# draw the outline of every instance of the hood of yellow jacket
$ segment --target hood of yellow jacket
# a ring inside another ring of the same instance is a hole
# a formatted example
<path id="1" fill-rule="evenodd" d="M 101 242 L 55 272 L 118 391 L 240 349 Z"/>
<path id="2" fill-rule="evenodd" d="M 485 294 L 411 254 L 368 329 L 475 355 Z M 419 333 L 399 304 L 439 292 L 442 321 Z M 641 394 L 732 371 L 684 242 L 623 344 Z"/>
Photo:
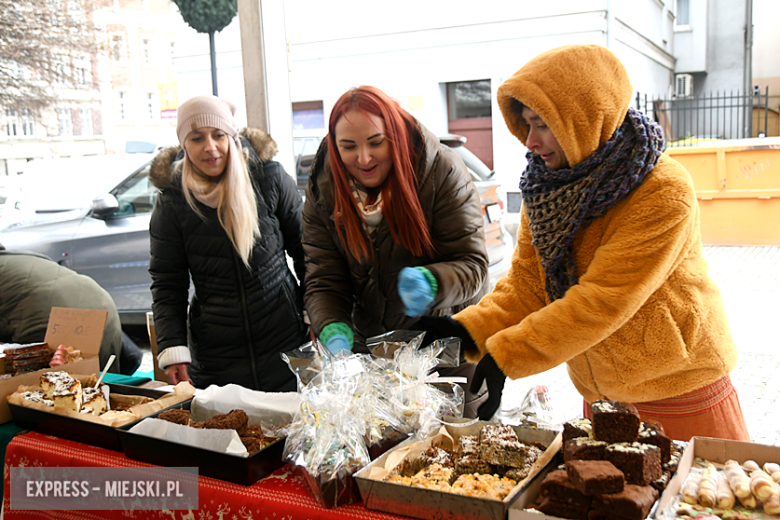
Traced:
<path id="1" fill-rule="evenodd" d="M 497 95 L 499 106 L 509 130 L 525 145 L 528 137 L 528 126 L 522 117 L 523 106 L 528 107 L 539 115 L 551 130 L 561 146 L 571 167 L 583 162 L 611 137 L 624 120 L 632 97 L 633 90 L 625 67 L 611 51 L 604 47 L 596 45 L 570 45 L 549 50 L 533 58 L 500 86 Z"/>

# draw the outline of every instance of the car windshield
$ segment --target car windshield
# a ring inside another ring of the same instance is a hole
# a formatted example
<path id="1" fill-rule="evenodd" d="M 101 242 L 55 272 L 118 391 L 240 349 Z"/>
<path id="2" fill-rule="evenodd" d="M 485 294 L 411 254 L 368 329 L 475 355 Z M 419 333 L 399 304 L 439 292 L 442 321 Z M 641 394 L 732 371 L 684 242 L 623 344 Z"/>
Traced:
<path id="1" fill-rule="evenodd" d="M 93 200 L 100 195 L 107 193 L 125 178 L 151 159 L 151 154 L 115 154 L 107 155 L 33 161 L 25 168 L 19 198 L 24 209 L 39 212 L 89 208 Z"/>

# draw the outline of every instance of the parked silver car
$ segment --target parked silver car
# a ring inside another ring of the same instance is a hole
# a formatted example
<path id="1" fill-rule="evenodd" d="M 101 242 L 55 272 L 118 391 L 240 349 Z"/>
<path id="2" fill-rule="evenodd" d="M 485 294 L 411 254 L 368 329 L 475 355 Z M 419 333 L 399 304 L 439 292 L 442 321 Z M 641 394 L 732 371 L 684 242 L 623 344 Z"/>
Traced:
<path id="1" fill-rule="evenodd" d="M 149 167 L 154 154 L 144 153 L 80 157 L 34 162 L 25 170 L 23 183 L 14 205 L 20 213 L 19 222 L 0 232 L 0 241 L 7 249 L 28 250 L 44 254 L 61 264 L 93 278 L 112 295 L 124 324 L 145 324 L 145 313 L 151 309 L 149 262 L 149 222 L 158 190 L 148 181 Z"/>

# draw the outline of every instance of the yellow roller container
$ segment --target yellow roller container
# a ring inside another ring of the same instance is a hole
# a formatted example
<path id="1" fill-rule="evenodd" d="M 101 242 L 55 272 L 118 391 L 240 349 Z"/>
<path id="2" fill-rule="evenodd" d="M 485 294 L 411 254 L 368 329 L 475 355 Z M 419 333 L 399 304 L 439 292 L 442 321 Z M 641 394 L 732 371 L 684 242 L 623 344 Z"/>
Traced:
<path id="1" fill-rule="evenodd" d="M 692 147 L 668 147 L 665 153 L 682 163 L 692 175 L 697 197 L 701 210 L 702 241 L 707 245 L 780 245 L 780 138 L 770 137 L 736 140 L 708 141 Z"/>

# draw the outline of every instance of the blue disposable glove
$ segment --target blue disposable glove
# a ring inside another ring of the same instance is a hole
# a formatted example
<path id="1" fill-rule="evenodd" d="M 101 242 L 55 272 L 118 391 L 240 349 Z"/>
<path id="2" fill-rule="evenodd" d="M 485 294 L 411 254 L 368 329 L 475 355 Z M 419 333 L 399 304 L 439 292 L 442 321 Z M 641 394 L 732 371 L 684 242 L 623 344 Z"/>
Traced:
<path id="1" fill-rule="evenodd" d="M 351 351 L 348 339 L 345 335 L 341 334 L 335 334 L 329 337 L 326 343 L 326 348 L 333 354 L 337 353 L 344 350 Z"/>
<path id="2" fill-rule="evenodd" d="M 353 333 L 350 326 L 342 322 L 331 322 L 322 329 L 319 336 L 320 342 L 324 344 L 328 350 L 332 355 L 345 350 L 349 352 L 352 349 Z"/>
<path id="3" fill-rule="evenodd" d="M 436 280 L 432 273 L 427 269 L 420 267 L 415 268 L 405 267 L 400 271 L 398 281 L 398 290 L 401 298 L 406 307 L 405 314 L 411 317 L 417 317 L 423 315 L 429 309 L 435 298 L 438 287 Z"/>

